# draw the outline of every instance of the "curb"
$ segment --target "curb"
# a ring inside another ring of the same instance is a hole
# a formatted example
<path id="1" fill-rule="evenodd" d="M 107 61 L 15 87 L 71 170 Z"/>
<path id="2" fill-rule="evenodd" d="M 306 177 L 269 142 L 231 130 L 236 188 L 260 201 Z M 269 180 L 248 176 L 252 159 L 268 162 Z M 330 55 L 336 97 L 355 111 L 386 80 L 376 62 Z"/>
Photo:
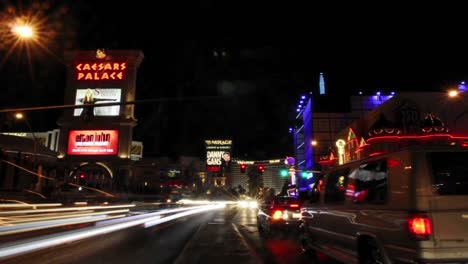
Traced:
<path id="1" fill-rule="evenodd" d="M 186 243 L 186 244 L 181 251 L 181 252 L 174 261 L 173 264 L 184 264 L 188 262 L 183 262 L 186 257 L 188 250 L 195 242 L 200 235 L 201 234 L 201 230 L 204 229 L 207 224 L 208 223 L 203 223 L 198 227 L 197 231 L 193 234 L 188 243 Z"/>

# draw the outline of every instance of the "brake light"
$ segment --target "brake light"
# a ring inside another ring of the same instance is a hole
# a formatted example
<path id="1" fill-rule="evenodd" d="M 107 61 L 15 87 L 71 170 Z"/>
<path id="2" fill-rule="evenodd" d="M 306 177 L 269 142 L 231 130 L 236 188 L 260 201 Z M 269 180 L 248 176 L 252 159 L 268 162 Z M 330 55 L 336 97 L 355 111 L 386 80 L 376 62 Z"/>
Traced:
<path id="1" fill-rule="evenodd" d="M 318 182 L 318 185 L 317 190 L 320 192 L 323 190 L 324 184 L 323 178 L 322 180 L 321 178 Z"/>
<path id="2" fill-rule="evenodd" d="M 278 210 L 274 211 L 274 212 L 272 216 L 272 218 L 278 220 L 278 219 L 282 219 L 283 217 L 283 212 L 281 210 Z"/>
<path id="3" fill-rule="evenodd" d="M 408 225 L 410 234 L 414 235 L 417 239 L 424 240 L 429 238 L 433 233 L 433 229 L 432 220 L 426 216 L 422 216 L 418 215 L 419 216 L 413 216 L 408 219 Z"/>
<path id="4" fill-rule="evenodd" d="M 299 208 L 299 204 L 290 204 L 290 207 L 293 208 Z"/>
<path id="5" fill-rule="evenodd" d="M 369 192 L 369 190 L 367 189 L 363 190 L 360 191 L 354 193 L 354 202 L 360 203 L 358 202 L 364 202 L 368 200 Z"/>

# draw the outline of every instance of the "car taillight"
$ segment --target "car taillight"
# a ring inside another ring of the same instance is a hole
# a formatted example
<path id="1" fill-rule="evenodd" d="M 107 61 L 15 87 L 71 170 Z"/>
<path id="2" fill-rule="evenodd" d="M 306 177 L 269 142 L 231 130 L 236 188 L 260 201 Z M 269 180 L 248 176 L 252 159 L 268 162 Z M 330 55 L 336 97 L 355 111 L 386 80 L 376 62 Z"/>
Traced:
<path id="1" fill-rule="evenodd" d="M 426 216 L 416 215 L 418 216 L 413 216 L 408 219 L 408 225 L 410 234 L 414 236 L 419 240 L 427 240 L 433 233 L 433 229 L 432 220 Z"/>
<path id="2" fill-rule="evenodd" d="M 272 218 L 276 220 L 284 218 L 283 217 L 283 212 L 281 210 L 278 210 L 274 211 L 274 212 L 272 216 Z"/>
<path id="3" fill-rule="evenodd" d="M 325 180 L 321 179 L 318 181 L 318 185 L 317 189 L 320 193 L 323 189 L 324 185 L 324 181 Z"/>
<path id="4" fill-rule="evenodd" d="M 290 207 L 293 208 L 299 208 L 299 204 L 290 204 Z"/>

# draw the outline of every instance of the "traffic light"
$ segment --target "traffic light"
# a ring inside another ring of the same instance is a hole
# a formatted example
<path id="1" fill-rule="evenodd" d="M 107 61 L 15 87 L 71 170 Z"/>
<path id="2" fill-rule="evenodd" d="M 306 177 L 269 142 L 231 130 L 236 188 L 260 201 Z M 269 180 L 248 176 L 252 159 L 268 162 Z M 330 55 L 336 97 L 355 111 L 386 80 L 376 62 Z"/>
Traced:
<path id="1" fill-rule="evenodd" d="M 241 163 L 240 168 L 241 173 L 245 173 L 247 168 L 247 165 L 246 164 L 242 164 Z"/>
<path id="2" fill-rule="evenodd" d="M 258 168 L 261 172 L 264 172 L 265 170 L 265 166 L 263 165 L 259 165 Z"/>
<path id="3" fill-rule="evenodd" d="M 280 170 L 280 176 L 283 177 L 287 177 L 289 174 L 289 170 L 285 168 L 284 168 Z"/>
<path id="4" fill-rule="evenodd" d="M 309 179 L 313 177 L 314 176 L 313 172 L 309 171 L 302 171 L 302 178 Z"/>

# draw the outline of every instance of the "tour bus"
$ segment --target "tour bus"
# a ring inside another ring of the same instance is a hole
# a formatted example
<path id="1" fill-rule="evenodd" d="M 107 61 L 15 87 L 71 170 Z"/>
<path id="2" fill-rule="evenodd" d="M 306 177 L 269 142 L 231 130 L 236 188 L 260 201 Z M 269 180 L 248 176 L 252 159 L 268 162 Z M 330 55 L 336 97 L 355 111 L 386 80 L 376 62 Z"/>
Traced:
<path id="1" fill-rule="evenodd" d="M 468 263 L 468 143 L 453 145 L 415 145 L 389 153 L 382 153 L 336 166 L 321 175 L 301 207 L 301 232 L 300 241 L 304 251 L 314 256 L 319 252 L 345 263 Z"/>

